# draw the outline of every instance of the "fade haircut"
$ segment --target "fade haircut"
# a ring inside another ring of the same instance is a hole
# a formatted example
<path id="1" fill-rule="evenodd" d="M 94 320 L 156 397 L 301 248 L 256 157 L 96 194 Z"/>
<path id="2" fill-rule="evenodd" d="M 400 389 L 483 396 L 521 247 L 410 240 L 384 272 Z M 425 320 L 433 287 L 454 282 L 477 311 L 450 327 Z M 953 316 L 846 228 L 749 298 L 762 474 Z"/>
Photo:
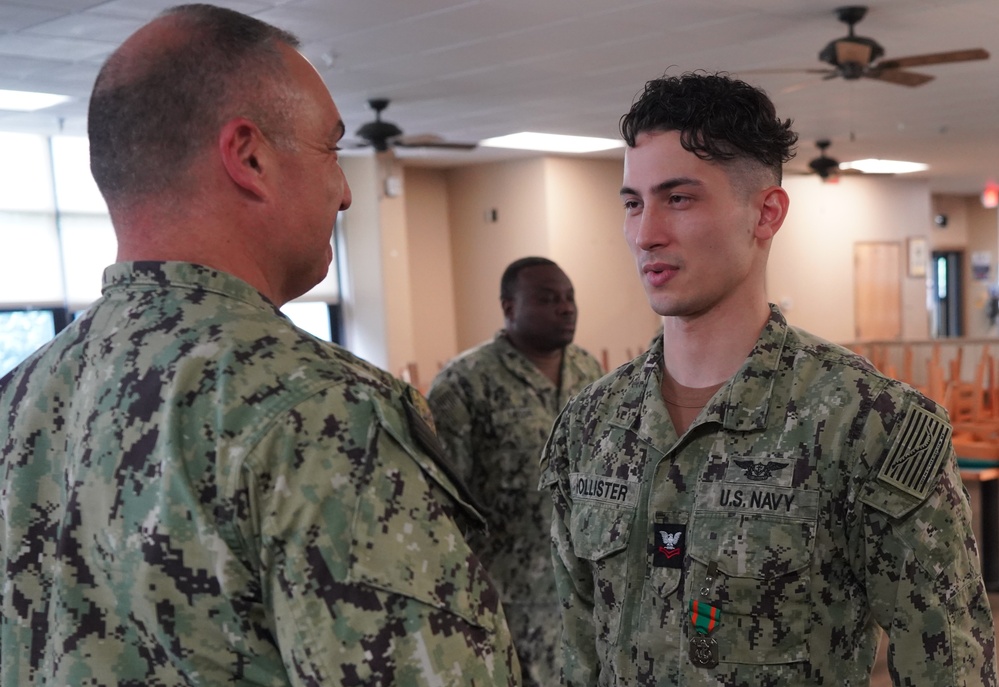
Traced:
<path id="1" fill-rule="evenodd" d="M 620 120 L 621 135 L 631 148 L 641 133 L 679 131 L 682 148 L 702 159 L 724 163 L 749 163 L 748 168 L 767 169 L 772 183 L 780 184 L 782 179 L 782 165 L 793 158 L 798 135 L 791 129 L 792 121 L 780 119 L 772 102 L 765 92 L 725 73 L 709 73 L 697 71 L 675 76 L 665 76 L 649 81 L 629 111 Z"/>
<path id="2" fill-rule="evenodd" d="M 537 266 L 557 266 L 556 263 L 549 259 L 541 257 L 532 256 L 522 258 L 515 261 L 508 265 L 501 278 L 500 291 L 500 300 L 506 300 L 513 299 L 516 291 L 516 283 L 519 273 L 525 268 Z"/>
<path id="3" fill-rule="evenodd" d="M 158 43 L 155 49 L 129 47 L 116 51 L 104 64 L 96 79 L 89 106 L 88 123 L 92 174 L 108 202 L 136 198 L 164 190 L 183 188 L 184 174 L 197 154 L 212 144 L 223 124 L 237 115 L 250 119 L 279 145 L 292 145 L 281 116 L 296 95 L 285 85 L 288 79 L 280 44 L 295 48 L 300 44 L 294 35 L 238 12 L 205 4 L 186 4 L 167 9 L 159 16 L 172 18 L 180 36 Z"/>

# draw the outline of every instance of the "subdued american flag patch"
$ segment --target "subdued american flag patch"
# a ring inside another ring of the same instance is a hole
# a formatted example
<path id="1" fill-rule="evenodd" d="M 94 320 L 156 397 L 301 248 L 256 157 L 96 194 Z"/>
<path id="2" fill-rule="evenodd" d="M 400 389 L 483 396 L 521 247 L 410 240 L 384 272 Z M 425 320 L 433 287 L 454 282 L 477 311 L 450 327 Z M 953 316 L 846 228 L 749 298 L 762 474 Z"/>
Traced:
<path id="1" fill-rule="evenodd" d="M 937 416 L 913 404 L 908 410 L 898 434 L 878 476 L 879 480 L 920 498 L 925 498 L 935 483 L 935 477 L 941 462 L 946 455 L 952 428 Z"/>

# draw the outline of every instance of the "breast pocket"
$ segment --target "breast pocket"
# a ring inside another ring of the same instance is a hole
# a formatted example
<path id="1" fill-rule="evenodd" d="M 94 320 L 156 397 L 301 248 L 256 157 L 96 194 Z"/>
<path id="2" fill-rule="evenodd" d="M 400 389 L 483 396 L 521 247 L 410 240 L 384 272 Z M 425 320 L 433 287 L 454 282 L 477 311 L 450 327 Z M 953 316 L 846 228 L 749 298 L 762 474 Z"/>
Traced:
<path id="1" fill-rule="evenodd" d="M 712 635 L 718 642 L 719 661 L 759 665 L 796 662 L 806 659 L 811 597 L 810 566 L 815 537 L 815 521 L 780 518 L 753 513 L 731 512 L 698 512 L 693 519 L 689 551 L 691 559 L 688 584 L 691 594 L 720 607 L 722 611 L 721 621 Z M 707 569 L 711 563 L 717 564 L 717 576 L 708 582 Z M 706 580 L 708 584 L 705 597 L 699 594 Z M 689 619 L 685 626 L 689 635 L 692 630 Z"/>
<path id="2" fill-rule="evenodd" d="M 594 583 L 594 614 L 597 625 L 597 636 L 607 641 L 614 641 L 620 628 L 622 606 L 625 600 L 625 584 L 627 579 L 628 565 L 626 552 L 633 525 L 635 511 L 633 507 L 618 507 L 590 502 L 577 502 L 573 508 L 570 523 L 572 543 L 576 557 L 590 562 Z"/>

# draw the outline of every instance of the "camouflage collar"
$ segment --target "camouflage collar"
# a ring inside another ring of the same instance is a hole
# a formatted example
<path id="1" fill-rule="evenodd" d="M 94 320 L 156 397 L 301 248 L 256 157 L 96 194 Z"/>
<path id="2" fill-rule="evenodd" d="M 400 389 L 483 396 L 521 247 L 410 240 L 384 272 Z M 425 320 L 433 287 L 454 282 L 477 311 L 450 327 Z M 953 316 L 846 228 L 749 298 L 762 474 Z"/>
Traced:
<path id="1" fill-rule="evenodd" d="M 206 266 L 183 262 L 137 261 L 116 263 L 107 267 L 103 274 L 102 293 L 107 294 L 118 289 L 159 287 L 186 288 L 196 291 L 219 293 L 238 299 L 263 310 L 272 311 L 278 310 L 265 296 L 244 281 L 230 274 Z"/>
<path id="2" fill-rule="evenodd" d="M 770 401 L 787 341 L 789 329 L 786 321 L 776 305 L 770 304 L 771 314 L 754 348 L 741 368 L 710 402 L 707 409 L 709 419 L 719 421 L 727 430 L 748 431 L 765 428 L 770 406 Z"/>
<path id="3" fill-rule="evenodd" d="M 770 407 L 770 400 L 789 331 L 787 323 L 777 306 L 771 304 L 771 315 L 756 344 L 741 368 L 713 397 L 702 415 L 692 426 L 714 422 L 731 431 L 751 431 L 763 429 L 766 425 Z M 651 444 L 661 443 L 654 438 L 661 435 L 661 421 L 667 414 L 660 390 L 663 344 L 661 335 L 653 343 L 648 352 L 633 363 L 637 367 L 630 376 L 633 381 L 644 380 L 644 384 L 633 384 L 624 392 L 613 419 L 614 424 L 633 430 Z"/>
<path id="4" fill-rule="evenodd" d="M 555 385 L 525 356 L 510 342 L 503 328 L 494 336 L 494 341 L 504 366 L 513 374 L 529 385 L 537 389 L 554 389 Z M 564 376 L 568 352 L 564 352 L 561 367 Z"/>

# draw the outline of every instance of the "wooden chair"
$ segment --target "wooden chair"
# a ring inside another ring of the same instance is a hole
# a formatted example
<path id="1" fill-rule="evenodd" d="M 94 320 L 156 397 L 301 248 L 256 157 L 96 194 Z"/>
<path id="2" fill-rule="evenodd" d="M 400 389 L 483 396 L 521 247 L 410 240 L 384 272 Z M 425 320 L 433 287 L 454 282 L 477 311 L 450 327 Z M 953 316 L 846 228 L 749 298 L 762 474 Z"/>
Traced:
<path id="1" fill-rule="evenodd" d="M 947 388 L 947 381 L 944 367 L 940 364 L 939 355 L 931 355 L 927 362 L 927 382 L 920 390 L 928 397 L 946 407 L 945 396 Z"/>
<path id="2" fill-rule="evenodd" d="M 992 405 L 989 400 L 989 395 L 995 368 L 993 359 L 987 348 L 983 347 L 972 382 L 964 382 L 959 379 L 953 379 L 948 382 L 943 404 L 947 409 L 956 433 L 966 432 L 975 435 L 994 436 L 999 438 L 999 419 L 994 415 Z"/>
<path id="3" fill-rule="evenodd" d="M 964 350 L 963 346 L 958 346 L 955 351 L 954 357 L 948 363 L 949 374 L 948 379 L 956 381 L 961 380 L 962 376 L 963 354 Z"/>
<path id="4" fill-rule="evenodd" d="M 413 386 L 422 393 L 426 393 L 426 389 L 422 388 L 420 384 L 420 380 L 417 363 L 413 362 L 408 362 L 400 371 L 399 378 Z"/>
<path id="5" fill-rule="evenodd" d="M 901 380 L 914 387 L 916 386 L 915 379 L 913 373 L 913 361 L 914 355 L 912 347 L 909 343 L 904 343 L 902 353 L 902 373 Z"/>

